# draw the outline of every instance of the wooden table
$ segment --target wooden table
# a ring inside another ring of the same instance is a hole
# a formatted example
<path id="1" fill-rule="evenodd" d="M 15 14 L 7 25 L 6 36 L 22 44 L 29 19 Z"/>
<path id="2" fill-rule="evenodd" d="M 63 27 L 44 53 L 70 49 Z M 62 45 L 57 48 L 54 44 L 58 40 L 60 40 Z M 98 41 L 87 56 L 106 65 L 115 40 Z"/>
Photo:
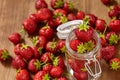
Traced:
<path id="1" fill-rule="evenodd" d="M 3 48 L 7 48 L 9 51 L 11 56 L 13 57 L 15 56 L 13 52 L 13 46 L 14 48 L 13 44 L 10 43 L 7 38 L 9 34 L 13 33 L 14 32 L 18 32 L 21 26 L 21 22 L 26 18 L 28 17 L 28 15 L 35 12 L 35 6 L 34 8 L 35 2 L 37 0 L 0 0 L 0 49 Z M 72 4 L 76 5 L 74 6 L 80 10 L 82 10 L 86 12 L 87 13 L 92 13 L 99 17 L 100 18 L 105 19 L 108 24 L 110 20 L 108 16 L 107 15 L 107 11 L 108 11 L 106 6 L 103 5 L 100 1 L 101 0 L 64 0 L 66 1 L 70 1 L 74 3 Z M 12 68 L 10 64 L 1 64 L 0 62 L 0 80 L 15 80 L 16 70 Z M 103 61 L 102 64 L 102 68 L 103 72 L 101 77 L 100 80 L 120 80 L 120 71 L 116 71 L 110 70 L 108 65 Z M 119 56 L 120 51 L 118 50 L 117 54 L 119 54 L 116 56 L 120 57 Z M 120 4 L 120 0 L 116 0 L 119 4 Z M 45 0 L 48 1 L 49 4 L 49 0 Z M 118 47 L 120 47 L 119 45 Z"/>

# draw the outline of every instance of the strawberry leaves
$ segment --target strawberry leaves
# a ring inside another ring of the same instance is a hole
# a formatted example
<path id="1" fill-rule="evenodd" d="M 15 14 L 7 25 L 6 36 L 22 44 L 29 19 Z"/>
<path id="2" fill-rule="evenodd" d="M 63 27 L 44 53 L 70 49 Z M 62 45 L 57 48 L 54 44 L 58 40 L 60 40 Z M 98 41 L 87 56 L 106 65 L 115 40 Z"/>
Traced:
<path id="1" fill-rule="evenodd" d="M 118 42 L 118 35 L 114 34 L 112 34 L 109 39 L 109 43 L 112 44 L 117 44 Z"/>

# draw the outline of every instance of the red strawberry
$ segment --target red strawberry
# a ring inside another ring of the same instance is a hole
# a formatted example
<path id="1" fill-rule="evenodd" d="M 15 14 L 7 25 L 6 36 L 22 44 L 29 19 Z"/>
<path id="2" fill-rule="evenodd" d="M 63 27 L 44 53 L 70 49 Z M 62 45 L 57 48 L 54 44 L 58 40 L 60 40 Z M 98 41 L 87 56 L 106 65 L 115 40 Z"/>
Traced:
<path id="1" fill-rule="evenodd" d="M 29 17 L 31 19 L 37 23 L 38 21 L 37 16 L 36 18 L 36 14 L 30 14 Z"/>
<path id="2" fill-rule="evenodd" d="M 55 22 L 56 26 L 60 26 L 59 25 L 67 22 L 68 20 L 69 19 L 65 16 L 60 16 L 55 18 Z"/>
<path id="3" fill-rule="evenodd" d="M 61 77 L 56 80 L 67 80 L 67 78 L 63 77 Z"/>
<path id="4" fill-rule="evenodd" d="M 47 65 L 46 63 L 43 67 L 43 71 L 50 72 L 51 68 L 52 70 L 53 65 L 49 63 Z"/>
<path id="5" fill-rule="evenodd" d="M 64 2 L 63 9 L 67 12 L 72 12 L 74 9 L 74 7 L 72 3 L 70 2 Z"/>
<path id="6" fill-rule="evenodd" d="M 57 15 L 60 16 L 66 16 L 67 14 L 67 12 L 65 10 L 61 9 L 57 9 L 52 13 L 57 16 Z"/>
<path id="7" fill-rule="evenodd" d="M 77 18 L 78 19 L 83 20 L 85 16 L 85 13 L 82 11 L 77 12 L 77 16 L 76 14 Z"/>
<path id="8" fill-rule="evenodd" d="M 22 36 L 18 33 L 14 33 L 10 35 L 9 34 L 8 38 L 12 43 L 16 45 L 16 44 L 20 43 L 21 37 Z"/>
<path id="9" fill-rule="evenodd" d="M 65 68 L 65 66 L 64 59 L 62 57 L 58 56 L 57 58 L 56 56 L 53 60 L 53 65 L 56 66 L 60 66 L 61 68 Z"/>
<path id="10" fill-rule="evenodd" d="M 32 48 L 30 46 L 23 44 L 22 44 L 20 52 L 20 55 L 27 60 L 31 59 L 33 55 L 33 51 L 34 52 Z"/>
<path id="11" fill-rule="evenodd" d="M 17 44 L 16 46 L 15 44 L 14 51 L 14 52 L 16 55 L 20 55 L 20 51 L 22 44 Z"/>
<path id="12" fill-rule="evenodd" d="M 45 0 L 37 0 L 35 4 L 36 11 L 37 10 L 38 10 L 42 8 L 47 8 L 48 6 Z"/>
<path id="13" fill-rule="evenodd" d="M 105 46 L 107 47 L 102 47 L 101 52 L 101 57 L 107 61 L 111 59 L 116 53 L 116 49 L 115 46 Z"/>
<path id="14" fill-rule="evenodd" d="M 57 48 L 60 52 L 65 53 L 66 51 L 65 40 L 60 40 L 57 44 Z"/>
<path id="15" fill-rule="evenodd" d="M 110 5 L 111 0 L 101 0 L 101 2 L 105 5 Z"/>
<path id="16" fill-rule="evenodd" d="M 114 32 L 110 32 L 106 34 L 106 40 L 107 40 L 109 44 L 117 44 L 119 39 L 119 36 Z"/>
<path id="17" fill-rule="evenodd" d="M 41 61 L 45 63 L 45 62 L 48 63 L 52 61 L 53 57 L 53 53 L 47 52 L 46 52 L 41 56 L 40 61 Z"/>
<path id="18" fill-rule="evenodd" d="M 105 30 L 106 26 L 106 22 L 102 19 L 98 19 L 97 18 L 96 23 L 95 25 L 97 26 L 95 26 L 98 31 L 103 32 Z"/>
<path id="19" fill-rule="evenodd" d="M 36 14 L 37 19 L 40 21 L 48 20 L 51 16 L 51 11 L 47 8 L 43 8 L 39 10 L 38 11 Z"/>
<path id="20" fill-rule="evenodd" d="M 95 25 L 97 18 L 95 15 L 91 14 L 88 14 L 85 16 L 89 18 L 89 24 L 91 27 L 95 27 Z"/>
<path id="21" fill-rule="evenodd" d="M 0 61 L 4 61 L 8 59 L 9 58 L 9 54 L 7 50 L 8 49 L 1 49 L 0 52 Z"/>
<path id="22" fill-rule="evenodd" d="M 76 79 L 77 80 L 88 80 L 88 74 L 85 70 L 84 72 L 78 72 L 80 73 L 74 72 L 73 74 Z"/>
<path id="23" fill-rule="evenodd" d="M 111 9 L 108 13 L 109 17 L 113 19 L 116 18 L 120 17 L 119 16 L 119 11 L 114 9 Z"/>
<path id="24" fill-rule="evenodd" d="M 71 40 L 69 46 L 70 44 L 70 47 L 72 50 L 77 51 L 77 45 L 78 47 L 81 43 L 81 41 L 77 39 L 73 39 L 75 40 Z"/>
<path id="25" fill-rule="evenodd" d="M 51 6 L 53 9 L 62 8 L 64 3 L 63 0 L 51 0 L 50 2 Z"/>
<path id="26" fill-rule="evenodd" d="M 42 36 L 46 37 L 48 40 L 52 39 L 53 37 L 53 29 L 49 27 L 51 26 L 47 26 L 47 25 L 43 27 L 39 30 L 39 35 Z"/>
<path id="27" fill-rule="evenodd" d="M 53 53 L 56 53 L 57 51 L 57 42 L 53 41 L 49 41 L 46 45 L 46 51 Z"/>
<path id="28" fill-rule="evenodd" d="M 71 13 L 67 15 L 67 17 L 69 21 L 74 20 L 76 20 L 76 15 L 72 13 Z"/>
<path id="29" fill-rule="evenodd" d="M 30 78 L 30 76 L 27 70 L 25 69 L 23 69 L 19 71 L 16 76 L 16 80 L 29 80 Z"/>
<path id="30" fill-rule="evenodd" d="M 50 78 L 49 74 L 45 71 L 42 70 L 42 71 L 37 72 L 34 76 L 33 80 L 50 80 Z"/>
<path id="31" fill-rule="evenodd" d="M 35 73 L 39 70 L 40 70 L 41 66 L 41 64 L 39 60 L 37 59 L 33 59 L 35 58 L 31 59 L 28 63 L 28 70 L 30 70 L 30 72 Z"/>
<path id="32" fill-rule="evenodd" d="M 49 25 L 52 29 L 56 29 L 57 26 L 56 25 L 54 20 L 53 19 L 49 19 L 48 22 L 48 27 Z"/>
<path id="33" fill-rule="evenodd" d="M 18 55 L 12 60 L 12 66 L 16 69 L 20 69 L 18 68 L 25 69 L 26 68 L 26 64 L 22 56 Z"/>
<path id="34" fill-rule="evenodd" d="M 112 31 L 119 32 L 120 30 L 120 20 L 114 20 L 110 22 L 110 27 Z"/>
<path id="35" fill-rule="evenodd" d="M 102 37 L 100 38 L 102 47 L 106 46 L 106 42 L 107 43 L 105 38 Z"/>
<path id="36" fill-rule="evenodd" d="M 33 40 L 32 40 L 34 45 L 40 47 L 42 49 L 43 48 L 44 49 L 47 42 L 47 40 L 45 36 L 40 36 L 42 35 L 34 37 L 33 36 Z"/>
<path id="37" fill-rule="evenodd" d="M 36 29 L 36 22 L 32 19 L 28 18 L 30 19 L 26 19 L 23 21 L 23 25 L 24 29 L 29 33 L 27 34 L 34 34 Z"/>
<path id="38" fill-rule="evenodd" d="M 109 62 L 110 67 L 111 69 L 116 70 L 120 69 L 120 59 L 118 58 L 112 58 Z"/>
<path id="39" fill-rule="evenodd" d="M 32 48 L 33 50 L 33 57 L 38 59 L 42 53 L 42 48 L 40 47 L 34 47 Z"/>
<path id="40" fill-rule="evenodd" d="M 50 75 L 53 77 L 58 78 L 56 77 L 61 77 L 63 72 L 63 69 L 62 68 L 58 66 L 54 66 L 50 71 Z"/>
<path id="41" fill-rule="evenodd" d="M 74 30 L 76 36 L 80 41 L 85 42 L 86 42 L 92 39 L 93 35 L 93 28 L 85 24 L 81 24 L 79 27 Z"/>

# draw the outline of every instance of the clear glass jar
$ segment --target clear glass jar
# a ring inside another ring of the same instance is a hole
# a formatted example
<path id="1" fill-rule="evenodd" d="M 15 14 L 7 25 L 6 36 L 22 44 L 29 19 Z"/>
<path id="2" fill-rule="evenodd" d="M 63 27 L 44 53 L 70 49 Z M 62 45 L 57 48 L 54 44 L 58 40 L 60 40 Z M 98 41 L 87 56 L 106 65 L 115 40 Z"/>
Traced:
<path id="1" fill-rule="evenodd" d="M 67 54 L 65 55 L 66 59 L 67 71 L 68 69 L 69 77 L 68 75 L 69 80 L 97 80 L 101 74 L 102 71 L 101 70 L 100 61 L 99 63 L 100 57 L 100 51 L 101 47 L 99 35 L 94 29 L 94 33 L 93 38 L 96 42 L 96 45 L 94 49 L 92 51 L 82 54 L 80 54 L 74 51 L 70 48 L 69 44 L 71 40 L 76 38 L 75 33 L 74 35 L 74 30 L 72 30 L 69 34 L 66 39 L 66 42 Z M 82 77 L 86 76 L 88 77 L 84 79 L 80 79 L 79 76 L 83 76 Z M 74 78 L 77 77 L 77 75 L 79 79 Z M 81 73 L 82 71 L 82 75 Z"/>

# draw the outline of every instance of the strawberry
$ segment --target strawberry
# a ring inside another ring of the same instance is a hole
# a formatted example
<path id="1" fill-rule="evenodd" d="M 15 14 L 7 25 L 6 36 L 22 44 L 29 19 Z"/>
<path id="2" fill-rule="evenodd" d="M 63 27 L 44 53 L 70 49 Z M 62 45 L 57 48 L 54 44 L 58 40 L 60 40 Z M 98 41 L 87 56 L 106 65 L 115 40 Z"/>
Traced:
<path id="1" fill-rule="evenodd" d="M 56 80 L 67 80 L 67 78 L 65 77 L 61 77 Z"/>
<path id="2" fill-rule="evenodd" d="M 39 60 L 37 59 L 33 59 L 35 58 L 31 59 L 28 63 L 28 70 L 30 70 L 30 72 L 35 73 L 39 70 L 40 70 L 41 66 L 41 64 Z"/>
<path id="3" fill-rule="evenodd" d="M 62 8 L 64 4 L 63 0 L 50 0 L 50 4 L 53 9 Z"/>
<path id="4" fill-rule="evenodd" d="M 77 45 L 78 47 L 80 43 L 81 45 L 81 41 L 77 39 L 73 39 L 75 40 L 71 40 L 69 46 L 70 44 L 70 47 L 72 50 L 77 51 Z"/>
<path id="5" fill-rule="evenodd" d="M 78 11 L 76 15 L 77 19 L 83 20 L 85 16 L 85 13 L 82 11 Z"/>
<path id="6" fill-rule="evenodd" d="M 65 10 L 61 9 L 57 9 L 52 13 L 56 16 L 66 16 L 67 14 L 67 12 Z"/>
<path id="7" fill-rule="evenodd" d="M 85 70 L 84 72 L 78 72 L 80 73 L 74 72 L 73 74 L 76 79 L 77 80 L 88 80 L 88 74 Z"/>
<path id="8" fill-rule="evenodd" d="M 74 30 L 74 32 L 76 36 L 80 41 L 85 42 L 86 42 L 92 39 L 93 35 L 93 28 L 89 26 L 86 24 L 80 24 L 82 25 L 78 25 L 80 26 Z"/>
<path id="9" fill-rule="evenodd" d="M 48 23 L 48 27 L 49 25 L 52 29 L 56 29 L 57 25 L 56 27 L 55 21 L 51 18 L 52 19 L 49 19 L 47 23 Z"/>
<path id="10" fill-rule="evenodd" d="M 45 71 L 42 70 L 42 71 L 37 72 L 34 76 L 33 80 L 50 80 L 50 78 L 49 74 Z"/>
<path id="11" fill-rule="evenodd" d="M 39 10 L 38 10 L 36 14 L 37 19 L 40 21 L 48 20 L 51 16 L 51 11 L 47 8 L 43 8 Z"/>
<path id="12" fill-rule="evenodd" d="M 26 64 L 22 56 L 18 55 L 12 60 L 12 66 L 16 69 L 20 69 L 18 68 L 25 69 L 26 68 Z"/>
<path id="13" fill-rule="evenodd" d="M 18 33 L 12 33 L 12 34 L 8 36 L 8 38 L 12 43 L 16 45 L 16 44 L 20 43 L 21 39 L 21 35 Z"/>
<path id="14" fill-rule="evenodd" d="M 52 64 L 48 63 L 43 66 L 43 71 L 45 71 L 49 73 L 53 66 Z"/>
<path id="15" fill-rule="evenodd" d="M 15 44 L 14 51 L 14 52 L 16 55 L 20 55 L 20 51 L 22 44 L 17 44 L 16 46 Z"/>
<path id="16" fill-rule="evenodd" d="M 47 52 L 46 52 L 40 57 L 40 61 L 45 62 L 43 63 L 48 63 L 52 61 L 53 57 L 53 53 Z"/>
<path id="17" fill-rule="evenodd" d="M 58 56 L 59 57 L 55 57 L 53 60 L 53 65 L 55 66 L 59 66 L 64 69 L 65 67 L 64 59 L 62 57 Z"/>
<path id="18" fill-rule="evenodd" d="M 67 12 L 72 12 L 74 10 L 74 6 L 73 6 L 72 2 L 64 2 L 63 9 Z"/>
<path id="19" fill-rule="evenodd" d="M 44 49 L 47 42 L 47 40 L 45 36 L 40 35 L 40 36 L 33 37 L 32 41 L 34 45 L 40 47 L 42 49 Z"/>
<path id="20" fill-rule="evenodd" d="M 23 44 L 22 44 L 20 52 L 20 55 L 27 60 L 31 59 L 33 55 L 33 51 L 34 52 L 32 48 L 30 46 Z"/>
<path id="21" fill-rule="evenodd" d="M 101 2 L 105 5 L 110 5 L 111 0 L 101 0 Z"/>
<path id="22" fill-rule="evenodd" d="M 46 45 L 46 51 L 53 53 L 56 53 L 57 51 L 57 42 L 53 41 L 49 41 Z"/>
<path id="23" fill-rule="evenodd" d="M 55 18 L 55 22 L 56 26 L 60 26 L 59 25 L 67 22 L 68 20 L 69 19 L 65 16 L 59 16 Z"/>
<path id="24" fill-rule="evenodd" d="M 67 17 L 69 21 L 74 20 L 76 20 L 77 19 L 75 14 L 71 13 L 67 15 Z"/>
<path id="25" fill-rule="evenodd" d="M 52 67 L 52 69 L 50 70 L 50 74 L 51 76 L 56 78 L 57 77 L 61 77 L 62 76 L 63 70 L 62 68 L 58 66 L 56 66 Z M 56 72 L 57 72 L 57 73 L 56 74 Z"/>
<path id="26" fill-rule="evenodd" d="M 120 59 L 118 58 L 112 58 L 109 62 L 110 67 L 112 70 L 116 70 L 120 69 Z"/>
<path id="27" fill-rule="evenodd" d="M 111 9 L 108 13 L 109 17 L 113 19 L 115 18 L 115 19 L 119 17 L 119 11 L 114 9 Z"/>
<path id="28" fill-rule="evenodd" d="M 50 28 L 51 27 L 47 25 L 43 27 L 39 30 L 39 35 L 42 36 L 43 36 L 48 40 L 52 39 L 53 37 L 53 30 L 54 29 Z"/>
<path id="29" fill-rule="evenodd" d="M 107 47 L 102 47 L 101 52 L 101 56 L 104 60 L 108 61 L 109 60 L 116 54 L 116 50 L 115 46 L 105 46 Z"/>
<path id="30" fill-rule="evenodd" d="M 91 27 L 95 27 L 95 25 L 97 18 L 94 14 L 88 14 L 85 16 L 89 18 L 89 24 Z"/>
<path id="31" fill-rule="evenodd" d="M 45 0 L 36 0 L 35 6 L 36 10 L 40 10 L 42 8 L 47 8 L 48 6 Z"/>
<path id="32" fill-rule="evenodd" d="M 38 59 L 42 53 L 42 48 L 40 47 L 34 47 L 32 48 L 33 50 L 33 57 Z"/>
<path id="33" fill-rule="evenodd" d="M 95 25 L 96 30 L 101 31 L 99 32 L 103 32 L 104 31 L 106 27 L 106 23 L 105 20 L 101 19 L 97 19 Z"/>
<path id="34" fill-rule="evenodd" d="M 107 43 L 105 38 L 101 37 L 100 38 L 102 47 L 106 46 Z"/>
<path id="35" fill-rule="evenodd" d="M 37 26 L 35 21 L 34 20 L 29 18 L 30 19 L 25 19 L 23 22 L 23 26 L 25 30 L 26 30 L 28 34 L 34 34 L 36 30 L 36 26 Z"/>
<path id="36" fill-rule="evenodd" d="M 60 52 L 65 53 L 66 51 L 65 40 L 60 40 L 57 44 L 57 48 Z"/>
<path id="37" fill-rule="evenodd" d="M 37 16 L 36 18 L 36 14 L 30 14 L 29 17 L 31 19 L 37 23 L 38 21 Z"/>
<path id="38" fill-rule="evenodd" d="M 9 57 L 9 51 L 8 53 L 7 49 L 0 49 L 0 61 L 6 61 Z"/>
<path id="39" fill-rule="evenodd" d="M 119 32 L 120 30 L 120 20 L 114 20 L 110 22 L 110 28 L 112 31 Z"/>
<path id="40" fill-rule="evenodd" d="M 114 32 L 110 32 L 106 34 L 106 40 L 107 40 L 109 44 L 117 44 L 119 39 L 119 36 Z"/>
<path id="41" fill-rule="evenodd" d="M 16 76 L 16 80 L 29 80 L 30 78 L 30 76 L 27 70 L 26 69 L 22 69 L 20 70 L 19 70 Z"/>

